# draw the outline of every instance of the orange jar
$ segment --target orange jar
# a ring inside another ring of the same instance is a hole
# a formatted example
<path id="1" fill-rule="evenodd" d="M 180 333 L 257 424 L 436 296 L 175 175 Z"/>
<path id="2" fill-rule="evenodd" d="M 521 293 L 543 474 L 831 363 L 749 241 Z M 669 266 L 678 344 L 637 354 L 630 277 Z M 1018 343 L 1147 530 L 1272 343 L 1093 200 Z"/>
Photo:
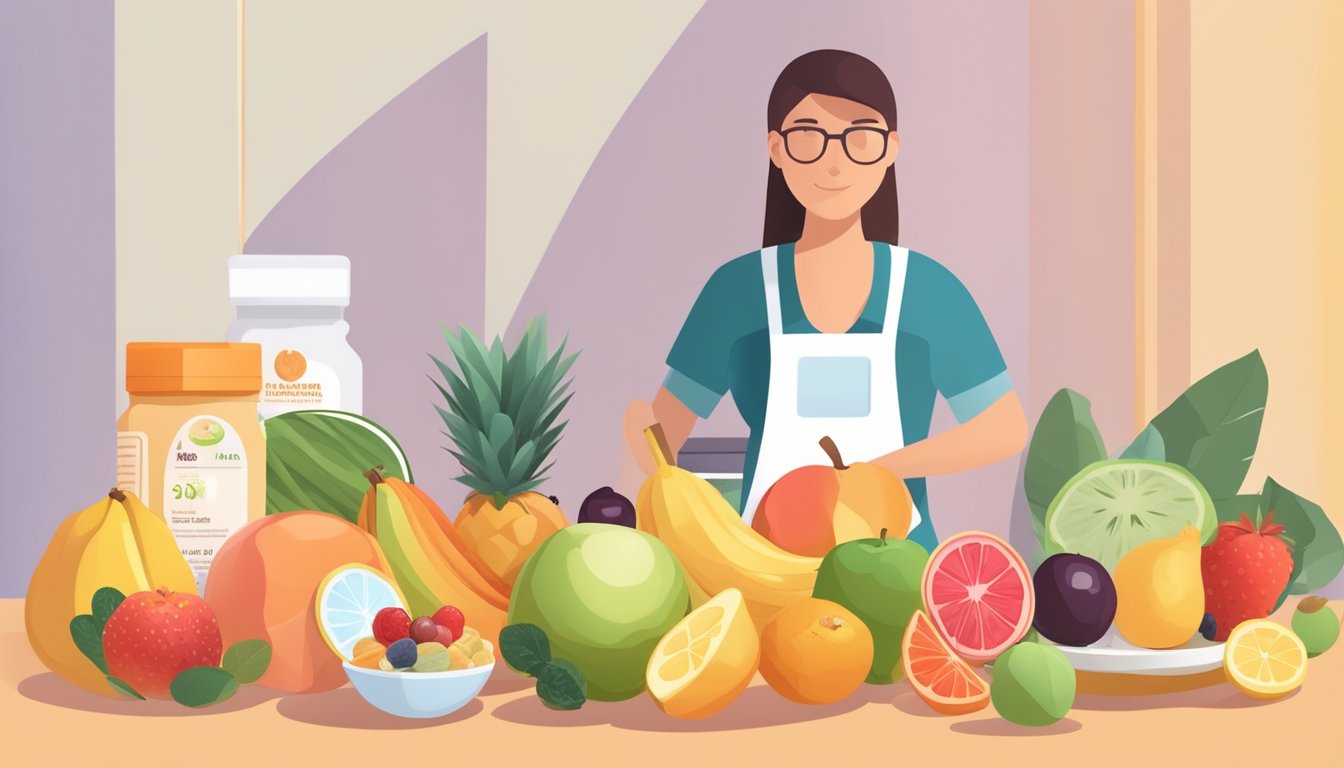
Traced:
<path id="1" fill-rule="evenodd" d="M 265 513 L 265 442 L 257 411 L 261 383 L 261 346 L 247 343 L 161 343 L 141 342 L 127 344 L 126 385 L 131 403 L 118 422 L 118 488 L 135 493 L 150 508 L 164 517 L 195 574 L 200 595 L 215 552 L 232 533 Z"/>

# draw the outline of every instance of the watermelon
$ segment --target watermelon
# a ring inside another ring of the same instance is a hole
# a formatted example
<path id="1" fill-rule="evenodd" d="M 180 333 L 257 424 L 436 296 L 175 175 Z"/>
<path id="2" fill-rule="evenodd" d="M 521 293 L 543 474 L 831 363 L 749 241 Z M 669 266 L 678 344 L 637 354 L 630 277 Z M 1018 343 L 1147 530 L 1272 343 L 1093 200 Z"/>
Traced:
<path id="1" fill-rule="evenodd" d="M 297 510 L 324 511 L 356 523 L 363 498 L 370 485 L 363 473 L 382 465 L 382 474 L 413 482 L 410 466 L 402 449 L 389 432 L 374 422 L 357 415 L 338 411 L 309 410 L 284 413 L 263 421 L 267 441 L 267 478 L 266 511 L 267 515 Z"/>

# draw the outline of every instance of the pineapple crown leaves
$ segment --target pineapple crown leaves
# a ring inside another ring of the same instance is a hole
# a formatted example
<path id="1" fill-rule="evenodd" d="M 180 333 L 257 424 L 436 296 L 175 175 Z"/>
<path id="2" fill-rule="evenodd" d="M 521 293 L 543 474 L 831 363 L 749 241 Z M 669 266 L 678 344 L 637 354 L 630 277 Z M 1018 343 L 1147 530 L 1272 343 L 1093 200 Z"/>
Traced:
<path id="1" fill-rule="evenodd" d="M 461 464 L 464 474 L 456 479 L 473 490 L 491 497 L 500 508 L 508 497 L 532 490 L 548 479 L 545 475 L 554 464 L 546 461 L 558 443 L 568 422 L 556 422 L 571 398 L 572 379 L 565 378 L 579 354 L 565 355 L 566 338 L 553 353 L 548 352 L 545 319 L 541 316 L 530 322 L 516 347 L 509 353 L 498 336 L 488 347 L 465 326 L 455 333 L 445 327 L 443 332 L 456 367 L 430 355 L 444 382 L 433 381 L 446 404 L 434 406 L 448 429 L 443 433 L 454 445 L 445 448 Z"/>

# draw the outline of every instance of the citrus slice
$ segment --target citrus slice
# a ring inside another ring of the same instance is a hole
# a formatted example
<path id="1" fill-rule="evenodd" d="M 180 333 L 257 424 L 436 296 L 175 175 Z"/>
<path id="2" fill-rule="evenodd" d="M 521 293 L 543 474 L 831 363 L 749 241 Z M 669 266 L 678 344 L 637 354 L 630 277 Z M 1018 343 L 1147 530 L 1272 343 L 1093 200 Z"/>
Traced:
<path id="1" fill-rule="evenodd" d="M 1224 668 L 1230 681 L 1246 694 L 1259 699 L 1273 699 L 1281 697 L 1299 688 L 1305 677 L 1308 657 L 1304 644 L 1290 629 L 1267 619 L 1253 619 L 1239 624 L 1228 637 L 1224 651 Z"/>
<path id="2" fill-rule="evenodd" d="M 983 532 L 971 531 L 946 539 L 934 550 L 924 572 L 923 595 L 928 616 L 954 652 L 967 661 L 981 663 L 991 660 L 1024 637 L 1032 622 L 1035 601 L 1031 574 L 1021 556 L 999 537 Z"/>
<path id="3" fill-rule="evenodd" d="M 354 647 L 361 638 L 373 636 L 372 623 L 377 612 L 386 607 L 400 607 L 405 609 L 406 601 L 394 583 L 384 574 L 365 565 L 352 563 L 334 568 L 321 582 L 316 592 L 315 607 L 319 633 L 332 651 L 343 660 L 350 661 L 355 658 Z"/>
<path id="4" fill-rule="evenodd" d="M 760 653 L 760 642 L 739 590 L 729 587 L 693 610 L 667 632 L 654 649 L 646 669 L 646 686 L 660 709 L 672 716 L 685 719 L 700 719 L 718 712 L 740 695 L 757 671 Z"/>
<path id="5" fill-rule="evenodd" d="M 975 673 L 971 667 L 953 652 L 925 613 L 917 609 L 907 627 L 902 641 L 902 662 L 906 677 L 917 695 L 935 711 L 951 715 L 968 713 L 984 708 L 990 701 L 990 687 Z"/>
<path id="6" fill-rule="evenodd" d="M 1110 573 L 1128 552 L 1149 541 L 1173 536 L 1188 524 L 1201 532 L 1201 544 L 1210 541 L 1216 532 L 1217 522 L 1213 502 L 1201 483 L 1183 467 L 1169 463 L 1141 460 L 1105 460 L 1089 465 L 1064 484 L 1048 509 L 1045 524 L 1049 540 L 1061 551 L 1081 554 L 1099 561 Z"/>

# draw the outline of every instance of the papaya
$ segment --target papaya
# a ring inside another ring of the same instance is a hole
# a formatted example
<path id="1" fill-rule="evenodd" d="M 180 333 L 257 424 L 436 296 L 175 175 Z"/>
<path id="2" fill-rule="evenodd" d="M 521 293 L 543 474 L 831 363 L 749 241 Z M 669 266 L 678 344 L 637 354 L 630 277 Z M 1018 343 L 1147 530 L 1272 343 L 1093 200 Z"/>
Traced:
<path id="1" fill-rule="evenodd" d="M 77 615 L 90 613 L 93 594 L 102 587 L 114 587 L 125 595 L 164 588 L 176 592 L 196 593 L 195 577 L 163 518 L 146 507 L 134 494 L 113 489 L 108 495 L 81 511 L 68 516 L 59 526 L 34 571 L 25 600 L 25 630 L 34 654 L 48 669 L 81 688 L 100 695 L 117 696 L 101 670 L 78 650 L 71 637 L 70 622 Z"/>

